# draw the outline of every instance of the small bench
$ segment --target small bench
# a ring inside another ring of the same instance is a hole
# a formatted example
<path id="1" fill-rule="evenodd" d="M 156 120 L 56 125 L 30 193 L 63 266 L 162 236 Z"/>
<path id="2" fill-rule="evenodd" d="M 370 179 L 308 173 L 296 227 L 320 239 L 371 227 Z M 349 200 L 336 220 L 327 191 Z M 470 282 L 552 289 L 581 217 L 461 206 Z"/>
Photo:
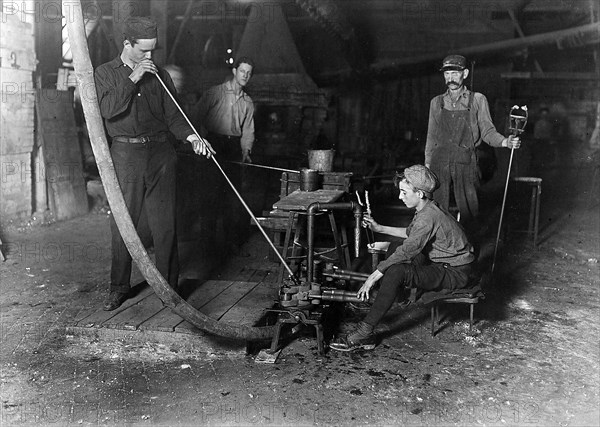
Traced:
<path id="1" fill-rule="evenodd" d="M 420 302 L 424 305 L 431 305 L 431 332 L 432 338 L 437 333 L 436 327 L 439 323 L 440 319 L 439 314 L 439 305 L 444 303 L 453 304 L 469 304 L 470 315 L 469 332 L 472 332 L 472 329 L 474 321 L 474 306 L 486 297 L 485 296 L 480 286 L 478 285 L 474 287 L 466 289 L 434 291 L 424 293 L 420 298 Z"/>

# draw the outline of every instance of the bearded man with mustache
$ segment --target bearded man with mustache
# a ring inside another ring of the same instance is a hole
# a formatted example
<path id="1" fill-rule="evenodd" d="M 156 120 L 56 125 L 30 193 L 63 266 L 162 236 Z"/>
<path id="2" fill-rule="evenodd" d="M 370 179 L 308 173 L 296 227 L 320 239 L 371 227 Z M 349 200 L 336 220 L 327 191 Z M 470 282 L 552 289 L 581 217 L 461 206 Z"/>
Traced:
<path id="1" fill-rule="evenodd" d="M 448 91 L 431 99 L 425 154 L 425 165 L 436 174 L 440 182 L 440 186 L 433 195 L 434 199 L 441 207 L 448 209 L 451 195 L 451 187 L 460 215 L 460 221 L 472 239 L 477 232 L 477 220 L 479 213 L 479 204 L 477 190 L 479 186 L 480 178 L 477 162 L 476 148 L 484 142 L 493 147 L 520 148 L 520 139 L 515 136 L 506 137 L 497 131 L 491 119 L 488 102 L 483 94 L 469 90 L 464 83 L 469 73 L 465 56 L 449 55 L 443 61 L 441 69 Z"/>

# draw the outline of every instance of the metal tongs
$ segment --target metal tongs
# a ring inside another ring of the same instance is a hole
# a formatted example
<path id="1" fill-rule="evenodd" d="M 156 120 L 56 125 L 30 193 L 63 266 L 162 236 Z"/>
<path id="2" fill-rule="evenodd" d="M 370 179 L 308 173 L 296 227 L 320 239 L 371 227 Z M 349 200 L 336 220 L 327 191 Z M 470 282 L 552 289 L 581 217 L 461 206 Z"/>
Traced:
<path id="1" fill-rule="evenodd" d="M 363 207 L 366 207 L 366 211 L 367 215 L 371 217 L 371 207 L 369 199 L 368 191 L 366 189 L 365 192 L 365 203 L 363 203 L 359 194 L 357 190 L 355 192 L 357 199 L 358 204 Z M 373 232 L 369 227 L 365 227 L 368 243 L 370 246 L 374 241 L 374 236 Z"/>

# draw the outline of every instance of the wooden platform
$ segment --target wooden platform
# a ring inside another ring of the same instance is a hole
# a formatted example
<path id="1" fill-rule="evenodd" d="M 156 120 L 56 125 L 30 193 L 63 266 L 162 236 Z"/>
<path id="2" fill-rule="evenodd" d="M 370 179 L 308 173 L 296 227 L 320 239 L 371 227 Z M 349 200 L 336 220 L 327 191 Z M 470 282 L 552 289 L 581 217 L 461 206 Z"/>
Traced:
<path id="1" fill-rule="evenodd" d="M 133 296 L 115 311 L 104 311 L 101 306 L 80 313 L 71 325 L 67 327 L 67 334 L 76 337 L 90 337 L 102 340 L 125 339 L 140 342 L 157 342 L 168 345 L 175 344 L 197 346 L 199 349 L 212 352 L 245 353 L 246 345 L 243 341 L 228 340 L 207 334 L 186 321 L 163 305 L 162 301 L 155 295 L 151 287 L 144 282 L 132 289 Z M 274 281 L 275 274 L 269 270 L 244 270 L 228 279 L 210 280 L 198 285 L 185 300 L 203 313 L 221 322 L 254 326 L 262 324 L 268 314 L 267 309 L 272 308 L 277 298 L 278 284 Z"/>

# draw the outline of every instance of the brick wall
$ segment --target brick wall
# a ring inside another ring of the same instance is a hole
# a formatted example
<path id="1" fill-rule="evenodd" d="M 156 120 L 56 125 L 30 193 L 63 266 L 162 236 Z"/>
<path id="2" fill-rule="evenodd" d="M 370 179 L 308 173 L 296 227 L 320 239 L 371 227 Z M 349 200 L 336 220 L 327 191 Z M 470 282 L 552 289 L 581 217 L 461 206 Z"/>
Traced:
<path id="1" fill-rule="evenodd" d="M 28 217 L 32 212 L 33 185 L 35 178 L 35 169 L 32 165 L 32 152 L 34 148 L 34 109 L 33 72 L 35 68 L 34 37 L 32 24 L 21 21 L 17 15 L 1 14 L 0 39 L 0 55 L 2 59 L 0 70 L 0 79 L 1 85 L 0 100 L 0 213 L 3 219 L 10 217 Z"/>

